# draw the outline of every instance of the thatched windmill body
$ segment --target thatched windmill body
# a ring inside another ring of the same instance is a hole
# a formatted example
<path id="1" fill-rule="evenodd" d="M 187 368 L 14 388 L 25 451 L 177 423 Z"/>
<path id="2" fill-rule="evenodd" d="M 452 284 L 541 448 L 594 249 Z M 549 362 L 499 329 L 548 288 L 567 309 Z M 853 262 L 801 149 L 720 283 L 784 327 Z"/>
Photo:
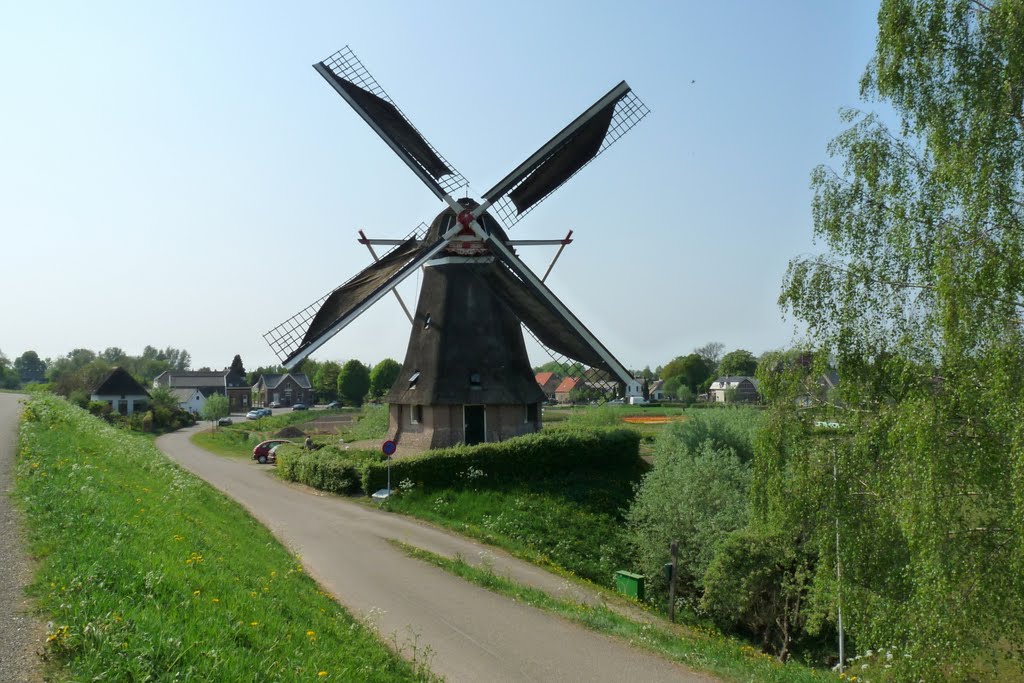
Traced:
<path id="1" fill-rule="evenodd" d="M 627 396 L 641 394 L 640 384 L 516 255 L 515 245 L 492 213 L 496 213 L 508 228 L 644 117 L 648 110 L 623 81 L 477 201 L 452 197 L 467 182 L 414 128 L 348 48 L 313 66 L 447 206 L 424 232 L 401 240 L 360 240 L 370 248 L 375 244 L 393 245 L 393 249 L 357 275 L 263 336 L 287 366 L 291 369 L 419 268 L 424 273 L 415 315 L 408 313 L 413 329 L 400 376 L 387 397 L 390 407 L 390 437 L 417 449 L 505 439 L 541 428 L 540 405 L 545 396 L 534 380 L 523 336 L 524 327 L 553 354 L 574 360 L 620 380 Z"/>

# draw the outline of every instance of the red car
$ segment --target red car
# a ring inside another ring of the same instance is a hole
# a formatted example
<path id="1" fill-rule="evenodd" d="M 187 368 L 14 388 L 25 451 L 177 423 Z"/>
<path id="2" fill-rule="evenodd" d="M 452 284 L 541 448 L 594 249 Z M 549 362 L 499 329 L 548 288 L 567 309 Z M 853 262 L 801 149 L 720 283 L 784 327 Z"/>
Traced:
<path id="1" fill-rule="evenodd" d="M 252 458 L 262 464 L 271 463 L 277 461 L 271 449 L 283 443 L 293 443 L 285 439 L 270 439 L 262 442 L 255 446 L 252 454 Z"/>

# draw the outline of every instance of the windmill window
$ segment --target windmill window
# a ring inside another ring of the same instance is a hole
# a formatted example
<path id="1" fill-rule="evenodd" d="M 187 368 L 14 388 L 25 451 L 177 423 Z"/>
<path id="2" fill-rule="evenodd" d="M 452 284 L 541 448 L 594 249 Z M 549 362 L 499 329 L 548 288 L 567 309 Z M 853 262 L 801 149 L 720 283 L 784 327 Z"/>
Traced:
<path id="1" fill-rule="evenodd" d="M 418 424 L 422 422 L 423 416 L 423 405 L 412 405 L 410 413 L 410 424 Z"/>
<path id="2" fill-rule="evenodd" d="M 477 371 L 470 374 L 469 382 L 471 387 L 479 388 L 481 385 L 481 380 L 480 375 Z"/>
<path id="3" fill-rule="evenodd" d="M 426 316 L 424 324 L 424 329 L 426 329 L 430 327 L 431 321 L 431 315 L 428 313 Z"/>
<path id="4" fill-rule="evenodd" d="M 410 377 L 408 381 L 410 389 L 415 388 L 417 382 L 420 376 L 420 371 L 416 370 Z"/>
<path id="5" fill-rule="evenodd" d="M 525 405 L 525 423 L 534 423 L 538 421 L 538 403 L 531 403 Z"/>

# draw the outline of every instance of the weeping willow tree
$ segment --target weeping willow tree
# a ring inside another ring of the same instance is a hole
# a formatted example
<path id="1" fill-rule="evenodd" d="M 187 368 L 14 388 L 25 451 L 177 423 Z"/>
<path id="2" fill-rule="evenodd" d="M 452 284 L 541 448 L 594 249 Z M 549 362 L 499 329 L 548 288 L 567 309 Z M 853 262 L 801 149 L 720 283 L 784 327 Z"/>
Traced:
<path id="1" fill-rule="evenodd" d="M 861 83 L 864 99 L 889 102 L 899 116 L 899 129 L 889 129 L 877 115 L 844 111 L 850 127 L 829 145 L 833 165 L 814 170 L 813 230 L 823 253 L 791 261 L 780 300 L 785 311 L 805 324 L 814 354 L 773 360 L 760 369 L 764 393 L 773 403 L 756 461 L 755 514 L 815 548 L 819 563 L 810 598 L 826 619 L 835 620 L 841 604 L 846 628 L 860 650 L 897 645 L 889 674 L 899 680 L 970 679 L 1020 668 L 1024 646 L 1024 142 L 1024 5 L 1020 0 L 882 0 L 876 50 Z M 826 395 L 817 379 L 828 364 L 839 372 L 839 389 Z"/>

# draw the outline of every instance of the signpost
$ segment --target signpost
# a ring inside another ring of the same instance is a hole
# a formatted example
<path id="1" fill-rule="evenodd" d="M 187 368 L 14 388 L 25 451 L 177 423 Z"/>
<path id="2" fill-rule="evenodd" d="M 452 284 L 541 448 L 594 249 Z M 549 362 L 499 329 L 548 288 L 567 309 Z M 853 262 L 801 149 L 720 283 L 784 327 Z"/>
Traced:
<path id="1" fill-rule="evenodd" d="M 391 463 L 392 455 L 397 451 L 397 443 L 393 440 L 386 440 L 381 447 L 382 453 L 386 456 L 388 468 L 387 471 L 387 487 L 373 493 L 371 497 L 375 499 L 385 499 L 389 497 L 391 493 Z"/>

